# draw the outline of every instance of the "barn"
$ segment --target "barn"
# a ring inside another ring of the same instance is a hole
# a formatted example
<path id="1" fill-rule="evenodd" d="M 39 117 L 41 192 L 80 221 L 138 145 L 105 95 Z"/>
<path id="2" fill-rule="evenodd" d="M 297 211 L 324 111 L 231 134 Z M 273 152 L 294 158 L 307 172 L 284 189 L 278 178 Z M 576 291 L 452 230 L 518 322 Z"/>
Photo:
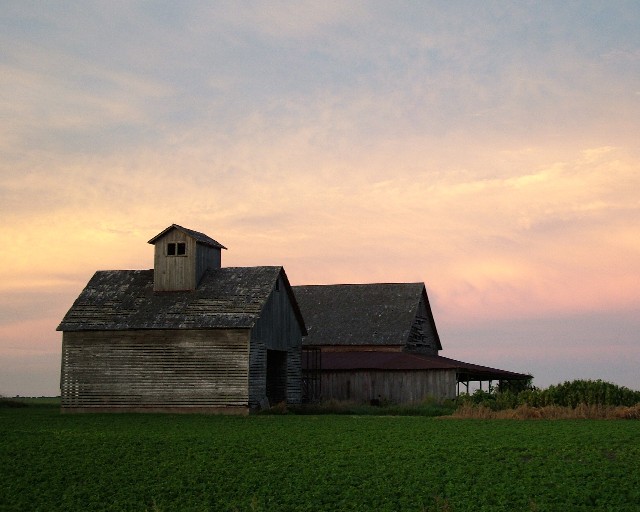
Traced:
<path id="1" fill-rule="evenodd" d="M 284 269 L 277 266 L 243 267 L 221 267 L 221 252 L 225 247 L 205 234 L 173 224 L 148 241 L 154 246 L 154 268 L 150 270 L 121 270 L 96 272 L 56 329 L 62 332 L 61 399 L 63 412 L 215 412 L 244 414 L 254 409 L 281 402 L 296 403 L 301 402 L 301 341 L 306 332 L 304 321 Z"/>
<path id="2" fill-rule="evenodd" d="M 469 390 L 469 382 L 495 382 L 531 379 L 529 375 L 472 364 L 440 356 L 442 347 L 424 283 L 377 283 L 372 284 L 309 285 L 293 287 L 309 333 L 303 340 L 303 379 L 306 400 L 329 399 L 368 402 L 417 403 L 428 397 L 439 399 L 453 398 L 463 389 Z"/>

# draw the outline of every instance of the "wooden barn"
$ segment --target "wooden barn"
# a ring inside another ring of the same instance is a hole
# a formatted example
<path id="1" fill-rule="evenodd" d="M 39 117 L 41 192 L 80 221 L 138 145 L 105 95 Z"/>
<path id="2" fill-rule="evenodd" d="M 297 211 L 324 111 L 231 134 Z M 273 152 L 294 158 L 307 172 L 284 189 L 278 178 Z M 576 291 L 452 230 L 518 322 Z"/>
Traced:
<path id="1" fill-rule="evenodd" d="M 307 399 L 311 400 L 315 398 L 371 402 L 415 403 L 430 397 L 438 399 L 454 398 L 463 385 L 468 390 L 469 383 L 474 381 L 485 382 L 530 379 L 528 375 L 491 368 L 450 359 L 439 355 L 442 346 L 437 330 L 424 283 L 393 283 L 389 284 L 353 284 L 297 286 L 293 287 L 309 333 L 303 340 L 303 377 Z"/>
<path id="2" fill-rule="evenodd" d="M 174 224 L 150 240 L 155 247 L 154 270 L 97 271 L 57 328 L 63 332 L 61 376 L 62 409 L 66 412 L 117 411 L 150 411 L 243 413 L 280 402 L 297 403 L 301 402 L 301 341 L 307 330 L 284 269 L 273 266 L 225 268 L 220 265 L 222 245 L 206 235 Z"/>

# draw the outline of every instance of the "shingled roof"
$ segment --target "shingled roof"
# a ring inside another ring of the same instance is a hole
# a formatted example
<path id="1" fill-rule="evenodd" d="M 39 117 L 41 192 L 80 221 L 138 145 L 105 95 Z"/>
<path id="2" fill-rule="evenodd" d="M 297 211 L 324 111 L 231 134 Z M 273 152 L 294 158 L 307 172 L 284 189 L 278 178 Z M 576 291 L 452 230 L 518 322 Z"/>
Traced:
<path id="1" fill-rule="evenodd" d="M 150 244 L 155 244 L 157 240 L 169 231 L 173 229 L 179 230 L 195 239 L 197 243 L 199 243 L 213 247 L 223 249 L 227 249 L 223 245 L 203 233 L 186 228 L 176 224 L 172 224 L 150 240 L 147 242 Z"/>
<path id="2" fill-rule="evenodd" d="M 409 337 L 410 331 L 418 310 L 418 306 L 424 292 L 428 314 L 431 315 L 423 283 L 377 283 L 375 284 L 351 284 L 294 286 L 293 289 L 307 326 L 308 335 L 304 340 L 304 345 L 404 345 Z M 431 320 L 435 333 L 435 325 L 431 316 Z"/>
<path id="3" fill-rule="evenodd" d="M 153 292 L 153 270 L 97 271 L 56 329 L 60 331 L 149 329 L 251 328 L 257 320 L 274 286 L 278 276 L 282 276 L 303 333 L 306 334 L 303 320 L 283 269 L 278 266 L 262 266 L 258 267 L 231 267 L 207 270 L 196 290 L 181 292 Z"/>

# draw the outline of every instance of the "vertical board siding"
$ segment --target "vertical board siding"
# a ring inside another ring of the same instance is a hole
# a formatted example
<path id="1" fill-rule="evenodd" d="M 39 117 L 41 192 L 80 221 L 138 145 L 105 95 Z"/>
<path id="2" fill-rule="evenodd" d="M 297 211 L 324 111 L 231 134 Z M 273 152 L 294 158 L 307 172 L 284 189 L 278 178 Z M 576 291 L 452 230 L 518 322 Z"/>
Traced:
<path id="1" fill-rule="evenodd" d="M 197 244 L 195 239 L 176 229 L 173 229 L 160 238 L 155 242 L 154 257 L 154 290 L 159 291 L 192 290 L 196 288 L 196 252 Z M 186 243 L 186 256 L 166 256 L 166 244 L 169 242 L 182 242 Z"/>
<path id="2" fill-rule="evenodd" d="M 277 350 L 287 352 L 287 361 L 286 374 L 287 402 L 293 404 L 301 403 L 301 371 L 302 331 L 297 319 L 283 280 L 278 276 L 278 289 L 274 289 L 266 303 L 254 328 L 252 334 L 250 364 L 250 407 L 258 407 L 266 397 L 266 385 L 267 363 L 266 350 Z"/>
<path id="3" fill-rule="evenodd" d="M 456 398 L 456 370 L 432 370 L 428 371 L 360 371 L 342 372 L 322 371 L 322 399 L 349 400 L 359 402 L 368 402 L 373 399 L 379 398 L 395 403 L 414 403 L 422 401 L 429 397 L 439 399 Z"/>
<path id="4" fill-rule="evenodd" d="M 248 403 L 249 330 L 238 329 L 234 330 L 202 330 L 102 331 L 64 332 L 63 338 L 61 382 L 62 407 L 74 408 L 111 407 L 246 407 Z"/>
<path id="5" fill-rule="evenodd" d="M 416 316 L 412 324 L 406 346 L 407 352 L 415 352 L 432 355 L 438 355 L 438 351 L 436 338 L 436 334 L 429 320 L 427 307 L 425 303 L 424 297 L 421 297 L 416 314 Z"/>
<path id="6" fill-rule="evenodd" d="M 196 257 L 195 280 L 196 285 L 199 283 L 207 269 L 219 269 L 221 266 L 221 249 L 207 246 L 203 244 L 199 244 L 195 244 Z"/>

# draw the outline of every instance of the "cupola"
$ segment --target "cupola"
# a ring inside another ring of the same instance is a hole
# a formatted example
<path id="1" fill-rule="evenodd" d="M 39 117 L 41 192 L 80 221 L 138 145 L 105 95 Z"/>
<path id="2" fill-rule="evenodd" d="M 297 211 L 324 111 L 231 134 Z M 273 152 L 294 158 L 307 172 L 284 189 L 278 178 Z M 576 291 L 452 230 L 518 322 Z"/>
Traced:
<path id="1" fill-rule="evenodd" d="M 207 269 L 216 269 L 221 267 L 221 250 L 226 248 L 221 244 L 203 233 L 185 228 L 176 224 L 173 224 L 147 242 L 154 245 L 154 291 L 182 291 L 195 290 L 200 280 Z"/>

